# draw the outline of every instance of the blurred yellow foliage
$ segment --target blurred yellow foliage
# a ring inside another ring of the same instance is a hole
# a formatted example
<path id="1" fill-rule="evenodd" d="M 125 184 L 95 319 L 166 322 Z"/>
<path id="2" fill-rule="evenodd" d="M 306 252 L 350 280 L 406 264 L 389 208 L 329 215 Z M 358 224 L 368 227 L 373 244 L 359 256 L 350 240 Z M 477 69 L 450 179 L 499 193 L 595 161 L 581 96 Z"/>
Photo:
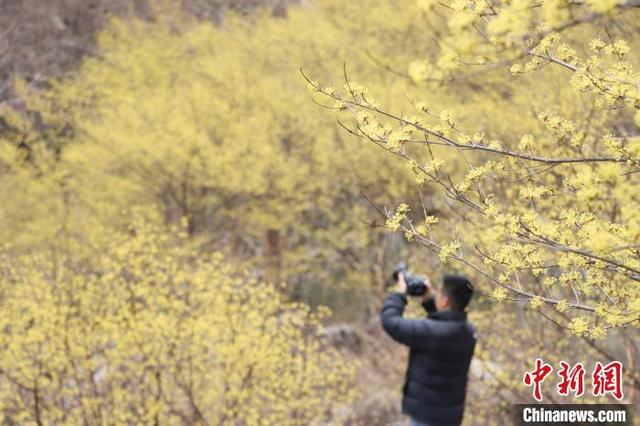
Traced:
<path id="1" fill-rule="evenodd" d="M 52 257 L 48 252 L 19 256 L 0 253 L 0 278 L 2 285 L 0 304 L 0 371 L 0 411 L 6 421 L 22 424 L 245 424 L 306 424 L 332 416 L 332 411 L 348 405 L 355 395 L 352 381 L 355 363 L 327 345 L 322 336 L 324 311 L 312 312 L 305 305 L 286 302 L 280 291 L 230 266 L 220 253 L 195 254 L 184 231 L 166 232 L 134 217 L 127 231 L 112 234 L 100 254 L 88 265 L 79 265 L 73 257 Z"/>

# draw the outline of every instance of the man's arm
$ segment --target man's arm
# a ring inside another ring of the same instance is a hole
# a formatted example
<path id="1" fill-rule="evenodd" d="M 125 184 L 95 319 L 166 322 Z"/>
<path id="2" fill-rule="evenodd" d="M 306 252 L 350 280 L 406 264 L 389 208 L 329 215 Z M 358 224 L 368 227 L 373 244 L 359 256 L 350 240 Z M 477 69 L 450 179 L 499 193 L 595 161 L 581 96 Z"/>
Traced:
<path id="1" fill-rule="evenodd" d="M 395 340 L 400 343 L 410 346 L 423 346 L 428 340 L 430 334 L 430 327 L 427 319 L 404 319 L 402 317 L 407 301 L 406 297 L 403 293 L 393 292 L 385 300 L 381 312 L 381 319 L 384 330 Z"/>
<path id="2" fill-rule="evenodd" d="M 433 296 L 429 295 L 425 300 L 424 298 L 421 304 L 422 306 L 427 312 L 429 314 L 436 312 L 437 310 L 435 303 L 435 299 Z"/>

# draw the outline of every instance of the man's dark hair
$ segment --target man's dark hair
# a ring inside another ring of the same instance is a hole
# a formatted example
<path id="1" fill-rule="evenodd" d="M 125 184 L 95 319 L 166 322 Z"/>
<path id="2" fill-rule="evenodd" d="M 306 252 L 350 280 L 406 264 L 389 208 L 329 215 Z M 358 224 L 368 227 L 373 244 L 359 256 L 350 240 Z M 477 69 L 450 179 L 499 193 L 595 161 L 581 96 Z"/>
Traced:
<path id="1" fill-rule="evenodd" d="M 463 311 L 471 300 L 473 295 L 473 287 L 469 280 L 465 276 L 456 274 L 449 274 L 444 276 L 442 290 L 443 293 L 451 299 L 453 309 L 455 309 Z"/>

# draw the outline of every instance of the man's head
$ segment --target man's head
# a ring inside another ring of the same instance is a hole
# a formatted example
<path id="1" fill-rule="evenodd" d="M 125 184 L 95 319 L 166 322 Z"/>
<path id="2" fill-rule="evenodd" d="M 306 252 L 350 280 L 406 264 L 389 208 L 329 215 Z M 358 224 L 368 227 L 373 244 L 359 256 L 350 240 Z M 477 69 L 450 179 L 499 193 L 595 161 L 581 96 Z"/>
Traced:
<path id="1" fill-rule="evenodd" d="M 454 274 L 444 275 L 443 283 L 435 296 L 435 302 L 437 310 L 442 310 L 451 309 L 463 311 L 470 301 L 473 295 L 473 287 L 467 278 L 461 275 Z"/>

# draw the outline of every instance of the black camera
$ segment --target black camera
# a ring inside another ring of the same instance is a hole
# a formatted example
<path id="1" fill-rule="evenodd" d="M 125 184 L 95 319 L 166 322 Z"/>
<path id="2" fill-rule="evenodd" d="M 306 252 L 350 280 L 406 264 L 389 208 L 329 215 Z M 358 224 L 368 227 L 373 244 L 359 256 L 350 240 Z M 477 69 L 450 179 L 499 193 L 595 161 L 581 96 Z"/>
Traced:
<path id="1" fill-rule="evenodd" d="M 423 295 L 427 292 L 428 288 L 427 282 L 422 277 L 411 274 L 408 269 L 406 262 L 401 262 L 397 264 L 393 271 L 392 278 L 394 282 L 397 282 L 399 273 L 403 273 L 404 278 L 406 283 L 406 291 L 407 295 L 414 296 L 418 296 Z"/>

